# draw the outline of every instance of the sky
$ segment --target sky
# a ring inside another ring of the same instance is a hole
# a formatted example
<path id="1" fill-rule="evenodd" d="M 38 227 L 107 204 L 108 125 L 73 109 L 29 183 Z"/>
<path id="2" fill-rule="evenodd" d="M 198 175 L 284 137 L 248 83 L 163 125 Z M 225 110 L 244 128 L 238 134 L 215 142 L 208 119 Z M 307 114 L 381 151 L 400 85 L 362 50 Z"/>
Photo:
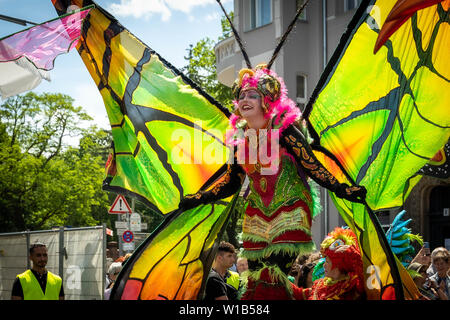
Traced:
<path id="1" fill-rule="evenodd" d="M 216 0 L 97 0 L 95 2 L 115 16 L 122 25 L 147 45 L 176 67 L 181 68 L 186 65 L 187 48 L 201 39 L 208 37 L 216 41 L 221 33 L 221 27 L 220 20 L 223 14 Z M 101 128 L 110 129 L 110 128 L 102 98 L 76 50 L 72 50 L 67 54 L 60 55 L 55 61 L 55 68 L 50 72 L 51 82 L 44 81 L 33 91 L 39 93 L 47 92 L 54 93 L 64 93 L 75 99 L 74 104 L 82 107 L 95 120 L 90 124 L 95 124 Z M 50 0 L 0 0 L 0 14 L 38 23 L 42 23 L 58 16 Z M 0 38 L 32 26 L 23 26 L 6 21 L 0 20 Z M 233 0 L 222 0 L 223 5 L 228 12 L 233 9 Z"/>

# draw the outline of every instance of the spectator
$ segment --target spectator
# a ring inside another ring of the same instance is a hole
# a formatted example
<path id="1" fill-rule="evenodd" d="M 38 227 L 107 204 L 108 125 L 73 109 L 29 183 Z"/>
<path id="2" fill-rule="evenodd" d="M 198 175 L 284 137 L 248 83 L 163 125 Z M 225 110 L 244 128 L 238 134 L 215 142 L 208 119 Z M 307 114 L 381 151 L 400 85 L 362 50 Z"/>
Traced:
<path id="1" fill-rule="evenodd" d="M 325 274 L 324 278 L 314 281 L 311 288 L 300 287 L 294 286 L 294 295 L 297 300 L 360 300 L 365 299 L 363 268 L 362 260 L 356 236 L 350 229 L 335 228 L 324 240 L 321 245 L 321 253 L 326 259 L 323 266 Z"/>
<path id="2" fill-rule="evenodd" d="M 297 282 L 297 286 L 305 288 L 311 288 L 313 284 L 312 277 L 313 271 L 316 264 L 317 263 L 310 262 L 302 266 L 298 276 Z"/>
<path id="3" fill-rule="evenodd" d="M 439 296 L 435 289 L 429 286 L 429 280 L 426 271 L 428 266 L 421 264 L 417 262 L 412 262 L 408 267 L 409 270 L 415 271 L 411 274 L 412 278 L 423 298 L 420 300 L 439 300 Z"/>
<path id="4" fill-rule="evenodd" d="M 317 264 L 318 262 L 322 257 L 322 255 L 320 251 L 316 251 L 316 252 L 311 253 L 306 260 L 304 264 L 313 263 L 313 264 Z"/>
<path id="5" fill-rule="evenodd" d="M 444 247 L 437 247 L 432 251 L 431 256 L 430 262 L 432 262 L 433 257 L 435 257 L 438 253 L 443 252 L 445 255 L 446 251 L 448 254 L 448 250 Z M 428 276 L 430 277 L 434 275 L 437 271 L 435 268 L 435 266 L 431 263 L 428 268 L 427 271 Z"/>
<path id="6" fill-rule="evenodd" d="M 105 275 L 105 288 L 108 288 L 110 283 L 111 283 L 111 282 L 109 278 L 108 272 L 106 271 Z M 108 270 L 109 270 L 110 265 L 113 263 L 113 259 L 109 257 L 107 257 L 106 260 L 106 270 Z"/>
<path id="7" fill-rule="evenodd" d="M 242 273 L 248 270 L 248 263 L 247 259 L 243 257 L 239 257 L 237 260 L 236 267 L 237 265 L 237 270 L 240 275 L 242 275 Z"/>
<path id="8" fill-rule="evenodd" d="M 124 266 L 127 261 L 132 255 L 132 253 L 128 253 L 123 256 L 118 257 L 114 262 L 119 262 L 123 264 Z"/>
<path id="9" fill-rule="evenodd" d="M 289 273 L 288 278 L 291 282 L 298 286 L 306 288 L 312 286 L 312 276 L 313 270 L 318 261 L 321 259 L 321 255 L 320 251 L 316 251 L 308 254 L 303 254 L 298 256 L 294 262 Z M 307 281 L 308 277 L 310 279 Z"/>
<path id="10" fill-rule="evenodd" d="M 238 257 L 237 256 L 237 252 L 235 252 L 234 255 L 234 261 L 232 266 L 227 270 L 232 271 L 235 273 L 238 273 L 237 268 L 237 261 Z"/>
<path id="11" fill-rule="evenodd" d="M 450 254 L 447 249 L 443 248 L 444 250 L 437 251 L 434 255 L 432 253 L 432 264 L 437 272 L 430 277 L 431 285 L 435 288 L 438 293 L 441 300 L 448 300 L 450 296 L 450 276 L 447 274 L 449 269 L 449 260 Z M 432 252 L 434 253 L 436 249 Z"/>
<path id="12" fill-rule="evenodd" d="M 127 253 L 128 254 L 125 254 L 123 262 L 122 260 L 122 265 L 125 265 L 128 260 L 132 255 L 132 253 Z"/>
<path id="13" fill-rule="evenodd" d="M 109 300 L 111 292 L 112 289 L 119 274 L 123 267 L 123 263 L 121 262 L 115 262 L 110 265 L 108 272 L 109 284 L 105 291 L 104 296 L 104 300 Z"/>
<path id="14" fill-rule="evenodd" d="M 214 261 L 213 266 L 208 276 L 205 292 L 204 300 L 236 300 L 238 293 L 237 287 L 227 283 L 227 279 L 232 276 L 231 272 L 228 270 L 233 264 L 235 260 L 234 254 L 235 250 L 234 246 L 228 242 L 222 241 L 219 245 L 218 251 Z"/>
<path id="15" fill-rule="evenodd" d="M 414 258 L 411 262 L 410 265 L 413 263 L 418 263 L 425 266 L 427 268 L 431 267 L 431 259 L 430 250 L 428 247 L 422 246 L 422 247 Z M 432 274 L 436 271 L 432 271 L 433 272 L 427 276 L 433 275 Z"/>
<path id="16" fill-rule="evenodd" d="M 31 245 L 29 252 L 29 258 L 32 262 L 32 268 L 17 276 L 17 277 L 13 284 L 11 299 L 14 300 L 64 300 L 64 292 L 61 277 L 48 271 L 46 267 L 48 260 L 48 253 L 46 245 L 38 242 Z"/>
<path id="17" fill-rule="evenodd" d="M 309 257 L 313 254 L 315 253 L 313 252 L 306 254 L 300 254 L 296 259 L 295 263 L 301 266 L 301 265 L 305 264 Z"/>

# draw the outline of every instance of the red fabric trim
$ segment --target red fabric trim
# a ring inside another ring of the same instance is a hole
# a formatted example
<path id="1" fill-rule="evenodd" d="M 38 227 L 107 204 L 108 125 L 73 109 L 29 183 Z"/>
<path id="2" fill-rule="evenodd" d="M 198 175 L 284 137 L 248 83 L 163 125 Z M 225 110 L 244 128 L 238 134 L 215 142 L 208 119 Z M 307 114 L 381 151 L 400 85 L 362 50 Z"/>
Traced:
<path id="1" fill-rule="evenodd" d="M 257 242 L 243 241 L 243 246 L 245 250 L 251 251 L 264 249 L 268 244 L 264 242 Z"/>
<path id="2" fill-rule="evenodd" d="M 307 218 L 310 226 L 312 221 L 310 211 L 308 207 L 304 201 L 299 200 L 292 205 L 288 206 L 284 206 L 278 209 L 272 216 L 268 217 L 259 209 L 248 206 L 246 210 L 245 214 L 251 217 L 256 215 L 261 218 L 266 222 L 270 222 L 283 212 L 287 212 L 292 211 L 300 207 L 307 213 Z M 289 230 L 272 240 L 271 244 L 279 244 L 304 243 L 312 241 L 311 237 L 301 230 Z M 269 244 L 265 242 L 244 241 L 243 244 L 244 249 L 251 251 L 260 250 L 266 248 Z"/>
<path id="3" fill-rule="evenodd" d="M 251 217 L 255 215 L 256 215 L 262 218 L 266 221 L 269 222 L 276 218 L 277 216 L 283 212 L 287 212 L 292 211 L 298 207 L 302 207 L 307 214 L 309 225 L 311 225 L 311 217 L 310 210 L 306 203 L 301 200 L 299 200 L 293 204 L 289 206 L 283 206 L 276 211 L 269 217 L 265 215 L 262 211 L 257 208 L 254 208 L 249 205 L 247 207 L 245 214 Z"/>
<path id="4" fill-rule="evenodd" d="M 246 293 L 242 296 L 241 300 L 291 300 L 292 298 L 288 292 L 286 287 L 281 283 L 272 280 L 268 269 L 264 269 L 261 273 L 260 277 L 257 282 L 249 278 Z"/>
<path id="5" fill-rule="evenodd" d="M 296 285 L 292 284 L 293 294 L 294 299 L 297 300 L 307 300 L 311 293 L 311 288 L 307 288 L 297 287 Z"/>
<path id="6" fill-rule="evenodd" d="M 272 242 L 273 244 L 280 243 L 304 242 L 309 242 L 313 239 L 308 235 L 304 232 L 300 230 L 291 230 L 293 231 L 288 231 L 281 235 L 275 238 Z"/>
<path id="7" fill-rule="evenodd" d="M 312 240 L 311 236 L 307 235 L 303 231 L 299 230 L 295 230 L 291 231 L 288 231 L 274 239 L 269 245 L 278 244 L 288 244 L 307 243 Z M 265 242 L 260 242 L 244 241 L 243 244 L 244 249 L 249 251 L 260 250 L 266 248 L 269 244 Z"/>

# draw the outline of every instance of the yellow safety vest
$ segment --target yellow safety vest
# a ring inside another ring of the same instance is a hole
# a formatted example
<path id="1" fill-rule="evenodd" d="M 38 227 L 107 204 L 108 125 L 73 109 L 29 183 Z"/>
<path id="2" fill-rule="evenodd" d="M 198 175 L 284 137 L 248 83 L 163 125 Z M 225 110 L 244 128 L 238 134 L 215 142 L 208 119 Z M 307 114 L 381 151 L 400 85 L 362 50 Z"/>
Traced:
<path id="1" fill-rule="evenodd" d="M 227 278 L 226 283 L 230 285 L 236 289 L 237 291 L 239 288 L 240 278 L 238 273 L 230 270 L 227 271 L 230 273 L 230 276 Z"/>
<path id="2" fill-rule="evenodd" d="M 47 280 L 45 293 L 43 292 L 41 287 L 38 281 L 30 269 L 23 273 L 18 275 L 22 288 L 24 297 L 24 300 L 59 300 L 59 294 L 61 289 L 62 283 L 62 279 L 58 276 L 47 270 Z"/>

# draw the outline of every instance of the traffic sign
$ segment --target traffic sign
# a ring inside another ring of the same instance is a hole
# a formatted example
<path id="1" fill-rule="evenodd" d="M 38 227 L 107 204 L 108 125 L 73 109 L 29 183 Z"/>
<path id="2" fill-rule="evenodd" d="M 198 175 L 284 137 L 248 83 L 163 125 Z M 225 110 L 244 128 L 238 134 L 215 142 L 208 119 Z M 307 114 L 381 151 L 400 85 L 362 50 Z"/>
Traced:
<path id="1" fill-rule="evenodd" d="M 130 230 L 133 231 L 141 231 L 141 216 L 137 213 L 132 213 L 130 216 Z"/>
<path id="2" fill-rule="evenodd" d="M 113 204 L 108 212 L 111 214 L 119 214 L 132 213 L 132 211 L 125 198 L 123 195 L 118 195 L 115 200 Z"/>
<path id="3" fill-rule="evenodd" d="M 128 227 L 128 223 L 125 221 L 116 221 L 115 224 L 116 229 L 127 229 Z"/>
<path id="4" fill-rule="evenodd" d="M 133 242 L 129 243 L 123 243 L 122 245 L 122 249 L 125 251 L 134 251 L 135 249 L 135 243 Z"/>
<path id="5" fill-rule="evenodd" d="M 127 230 L 123 233 L 122 237 L 123 241 L 127 243 L 128 243 L 132 242 L 134 238 L 134 234 L 129 230 Z"/>

